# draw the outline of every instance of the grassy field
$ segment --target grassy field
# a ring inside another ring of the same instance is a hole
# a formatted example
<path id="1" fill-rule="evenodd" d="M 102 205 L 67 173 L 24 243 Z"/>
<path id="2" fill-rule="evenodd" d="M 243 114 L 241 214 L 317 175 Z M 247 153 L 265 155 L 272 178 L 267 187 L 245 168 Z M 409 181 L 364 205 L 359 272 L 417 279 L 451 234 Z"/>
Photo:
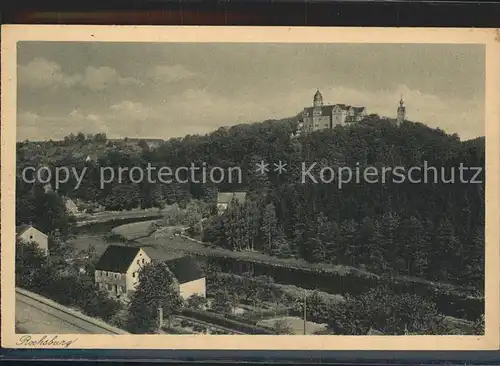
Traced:
<path id="1" fill-rule="evenodd" d="M 159 221 L 160 220 L 149 220 L 147 221 L 137 222 L 121 225 L 112 229 L 112 233 L 120 235 L 130 240 L 146 236 L 150 233 L 149 228 L 152 223 Z"/>

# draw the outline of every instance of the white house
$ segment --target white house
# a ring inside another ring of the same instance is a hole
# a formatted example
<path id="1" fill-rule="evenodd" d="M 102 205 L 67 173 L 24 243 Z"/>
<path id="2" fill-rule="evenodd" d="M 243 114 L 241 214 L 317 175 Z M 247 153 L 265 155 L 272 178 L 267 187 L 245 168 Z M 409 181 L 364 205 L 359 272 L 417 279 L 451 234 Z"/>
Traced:
<path id="1" fill-rule="evenodd" d="M 195 294 L 206 297 L 206 275 L 194 259 L 188 256 L 184 256 L 169 260 L 165 262 L 175 278 L 178 285 L 180 296 L 185 300 Z"/>
<path id="2" fill-rule="evenodd" d="M 128 300 L 132 292 L 136 290 L 139 283 L 139 272 L 143 266 L 149 263 L 153 260 L 142 248 L 117 245 L 110 245 L 102 255 L 98 261 L 95 268 L 95 282 L 98 287 L 106 291 L 113 297 L 122 300 Z M 191 257 L 184 256 L 166 260 L 160 260 L 166 263 L 175 280 L 180 296 L 185 299 L 194 294 L 206 297 L 206 281 L 204 273 L 198 265 Z"/>
<path id="3" fill-rule="evenodd" d="M 132 247 L 117 245 L 110 245 L 102 255 L 98 261 L 95 268 L 95 283 L 101 289 L 105 290 L 113 297 L 126 300 L 133 291 L 137 288 L 139 281 L 138 273 L 143 266 L 151 262 L 151 258 L 140 247 Z"/>
<path id="4" fill-rule="evenodd" d="M 217 204 L 217 210 L 219 214 L 221 214 L 225 211 L 226 211 L 229 206 L 232 202 L 237 202 L 241 204 L 245 203 L 246 196 L 246 192 L 220 192 L 222 193 L 218 193 Z"/>
<path id="5" fill-rule="evenodd" d="M 48 236 L 42 232 L 31 225 L 21 225 L 16 227 L 16 238 L 23 241 L 36 243 L 41 250 L 47 255 L 49 254 L 48 249 Z"/>

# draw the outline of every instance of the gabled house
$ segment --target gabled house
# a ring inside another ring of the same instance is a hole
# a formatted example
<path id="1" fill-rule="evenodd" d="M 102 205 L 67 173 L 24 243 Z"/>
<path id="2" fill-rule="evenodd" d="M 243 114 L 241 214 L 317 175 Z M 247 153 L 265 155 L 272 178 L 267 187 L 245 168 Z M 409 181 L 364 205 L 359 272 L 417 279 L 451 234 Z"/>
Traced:
<path id="1" fill-rule="evenodd" d="M 226 211 L 233 201 L 242 204 L 245 202 L 246 196 L 246 192 L 220 192 L 219 194 L 218 192 L 217 205 L 217 210 L 219 214 L 221 214 Z"/>
<path id="2" fill-rule="evenodd" d="M 21 225 L 16 227 L 16 238 L 25 242 L 33 242 L 47 255 L 49 254 L 48 247 L 48 236 L 30 224 L 31 225 Z"/>
<path id="3" fill-rule="evenodd" d="M 126 300 L 133 291 L 137 288 L 139 281 L 139 277 L 138 273 L 142 267 L 151 261 L 151 258 L 146 254 L 144 250 L 138 247 L 132 247 L 117 245 L 109 245 L 98 261 L 95 268 L 95 282 L 98 287 L 108 292 L 113 297 Z"/>
<path id="4" fill-rule="evenodd" d="M 70 198 L 65 198 L 64 201 L 67 212 L 73 215 L 77 215 L 80 214 L 80 211 L 78 207 L 74 201 Z"/>
<path id="5" fill-rule="evenodd" d="M 177 283 L 180 295 L 184 300 L 195 294 L 205 297 L 206 295 L 206 275 L 195 260 L 191 257 L 187 256 L 183 256 L 166 261 L 165 262 L 175 278 Z"/>
<path id="6" fill-rule="evenodd" d="M 86 156 L 85 161 L 87 163 L 93 162 L 97 162 L 98 160 L 97 156 L 93 154 L 91 154 Z"/>

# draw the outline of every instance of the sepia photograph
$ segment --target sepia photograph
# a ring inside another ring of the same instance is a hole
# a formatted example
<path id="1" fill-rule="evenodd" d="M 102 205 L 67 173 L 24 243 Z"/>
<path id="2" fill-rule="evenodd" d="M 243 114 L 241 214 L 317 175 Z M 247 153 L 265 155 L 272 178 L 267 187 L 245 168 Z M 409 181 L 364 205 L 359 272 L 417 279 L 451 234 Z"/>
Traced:
<path id="1" fill-rule="evenodd" d="M 499 62 L 493 31 L 376 29 L 282 29 L 203 27 L 163 27 L 149 28 L 70 26 L 2 26 L 2 344 L 19 348 L 139 348 L 143 347 L 264 349 L 392 349 L 499 348 L 498 159 L 499 79 L 493 66 Z"/>

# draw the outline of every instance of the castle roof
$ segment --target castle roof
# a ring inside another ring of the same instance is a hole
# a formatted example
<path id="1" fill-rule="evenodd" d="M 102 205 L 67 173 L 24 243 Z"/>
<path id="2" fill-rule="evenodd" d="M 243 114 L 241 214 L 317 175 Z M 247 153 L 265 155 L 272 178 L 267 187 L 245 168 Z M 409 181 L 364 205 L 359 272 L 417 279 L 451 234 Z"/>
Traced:
<path id="1" fill-rule="evenodd" d="M 314 100 L 316 101 L 317 100 L 321 100 L 323 97 L 319 90 L 318 89 L 314 96 Z"/>
<path id="2" fill-rule="evenodd" d="M 324 116 L 328 116 L 332 115 L 333 108 L 337 106 L 341 109 L 346 111 L 352 108 L 353 109 L 355 114 L 358 114 L 362 112 L 367 108 L 363 107 L 354 107 L 349 105 L 343 104 L 336 104 L 332 105 L 326 105 L 319 107 L 308 107 L 304 108 L 304 112 L 306 116 L 308 116 L 312 115 L 314 110 L 320 108 L 321 110 L 321 115 Z"/>

